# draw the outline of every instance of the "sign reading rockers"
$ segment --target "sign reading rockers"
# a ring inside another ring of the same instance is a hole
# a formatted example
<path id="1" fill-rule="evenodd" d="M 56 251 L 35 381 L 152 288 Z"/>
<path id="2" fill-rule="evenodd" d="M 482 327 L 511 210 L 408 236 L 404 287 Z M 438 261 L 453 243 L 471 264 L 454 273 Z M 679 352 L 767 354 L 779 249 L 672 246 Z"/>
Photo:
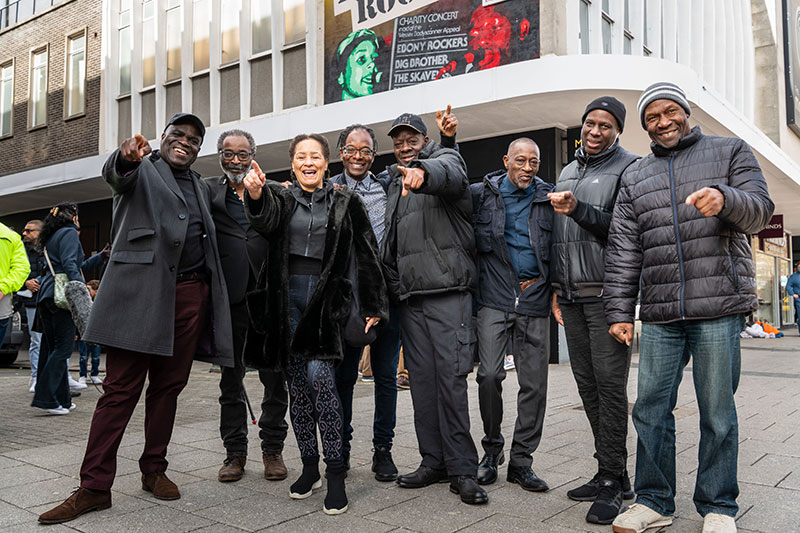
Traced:
<path id="1" fill-rule="evenodd" d="M 438 0 L 325 0 L 325 104 L 345 100 L 442 78 L 486 69 L 539 57 L 539 0 Z"/>

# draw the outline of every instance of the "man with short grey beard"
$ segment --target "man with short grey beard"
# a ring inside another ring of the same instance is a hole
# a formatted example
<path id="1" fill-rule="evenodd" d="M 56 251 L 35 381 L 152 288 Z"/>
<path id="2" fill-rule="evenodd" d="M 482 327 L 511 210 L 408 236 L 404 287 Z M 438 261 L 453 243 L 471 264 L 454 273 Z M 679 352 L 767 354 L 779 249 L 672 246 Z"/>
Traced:
<path id="1" fill-rule="evenodd" d="M 220 383 L 220 432 L 227 455 L 218 475 L 219 482 L 238 481 L 243 475 L 248 448 L 247 443 L 248 425 L 246 395 L 243 380 L 246 370 L 243 358 L 244 342 L 249 322 L 245 296 L 255 285 L 255 281 L 266 255 L 266 241 L 251 228 L 244 211 L 242 200 L 244 192 L 243 178 L 247 174 L 256 150 L 255 140 L 250 133 L 240 130 L 232 130 L 221 133 L 217 145 L 220 165 L 224 176 L 205 179 L 211 190 L 211 206 L 223 270 L 229 295 L 233 333 L 235 367 L 223 368 Z M 288 428 L 285 419 L 288 402 L 286 387 L 282 372 L 259 369 L 259 377 L 264 389 L 259 425 L 265 471 L 263 476 L 270 481 L 286 479 L 287 471 L 281 455 Z"/>

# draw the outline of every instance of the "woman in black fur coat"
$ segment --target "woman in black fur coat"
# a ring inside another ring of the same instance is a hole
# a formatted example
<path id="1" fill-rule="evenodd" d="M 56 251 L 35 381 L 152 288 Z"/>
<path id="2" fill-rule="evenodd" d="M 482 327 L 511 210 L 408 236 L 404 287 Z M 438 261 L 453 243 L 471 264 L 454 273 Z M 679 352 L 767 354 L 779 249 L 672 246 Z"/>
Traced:
<path id="1" fill-rule="evenodd" d="M 321 486 L 316 435 L 318 426 L 321 437 L 328 487 L 323 509 L 326 514 L 340 514 L 348 509 L 344 483 L 347 466 L 342 454 L 342 405 L 335 385 L 334 366 L 343 359 L 342 330 L 350 313 L 353 288 L 348 276 L 353 254 L 360 308 L 367 331 L 387 315 L 388 301 L 375 238 L 364 205 L 357 195 L 348 190 L 336 191 L 326 178 L 329 155 L 328 140 L 317 134 L 303 134 L 294 138 L 289 149 L 294 180 L 288 187 L 267 181 L 256 161 L 243 182 L 246 186 L 245 205 L 248 218 L 254 229 L 268 240 L 268 252 L 255 290 L 247 296 L 252 325 L 246 341 L 245 361 L 252 366 L 285 370 L 290 396 L 290 416 L 303 461 L 303 473 L 290 489 L 290 498 L 301 499 L 310 496 L 313 489 Z"/>

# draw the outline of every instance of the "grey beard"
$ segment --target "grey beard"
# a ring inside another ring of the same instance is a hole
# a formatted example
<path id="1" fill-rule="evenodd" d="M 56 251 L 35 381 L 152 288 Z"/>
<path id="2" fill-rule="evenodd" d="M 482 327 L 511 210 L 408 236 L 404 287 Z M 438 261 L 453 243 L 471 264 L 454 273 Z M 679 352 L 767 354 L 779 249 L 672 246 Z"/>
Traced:
<path id="1" fill-rule="evenodd" d="M 247 174 L 247 170 L 241 173 L 237 174 L 232 173 L 227 170 L 223 169 L 223 172 L 229 181 L 234 184 L 242 184 L 243 180 Z"/>

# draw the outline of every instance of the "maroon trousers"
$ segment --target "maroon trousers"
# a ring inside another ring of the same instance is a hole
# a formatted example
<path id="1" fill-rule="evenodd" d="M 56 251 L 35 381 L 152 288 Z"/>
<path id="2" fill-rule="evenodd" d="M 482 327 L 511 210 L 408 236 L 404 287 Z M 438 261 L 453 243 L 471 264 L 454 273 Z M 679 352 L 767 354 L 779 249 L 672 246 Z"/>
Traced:
<path id="1" fill-rule="evenodd" d="M 180 282 L 176 288 L 176 296 L 173 355 L 169 357 L 148 354 L 110 347 L 107 355 L 106 366 L 107 374 L 103 384 L 104 393 L 98 400 L 92 421 L 86 451 L 80 473 L 81 487 L 96 490 L 110 490 L 116 473 L 118 449 L 126 427 L 139 400 L 146 379 L 150 377 L 145 396 L 145 445 L 139 463 L 142 474 L 164 472 L 167 468 L 166 454 L 174 424 L 178 395 L 187 384 L 198 341 L 204 324 L 209 293 L 209 286 L 203 281 Z"/>

